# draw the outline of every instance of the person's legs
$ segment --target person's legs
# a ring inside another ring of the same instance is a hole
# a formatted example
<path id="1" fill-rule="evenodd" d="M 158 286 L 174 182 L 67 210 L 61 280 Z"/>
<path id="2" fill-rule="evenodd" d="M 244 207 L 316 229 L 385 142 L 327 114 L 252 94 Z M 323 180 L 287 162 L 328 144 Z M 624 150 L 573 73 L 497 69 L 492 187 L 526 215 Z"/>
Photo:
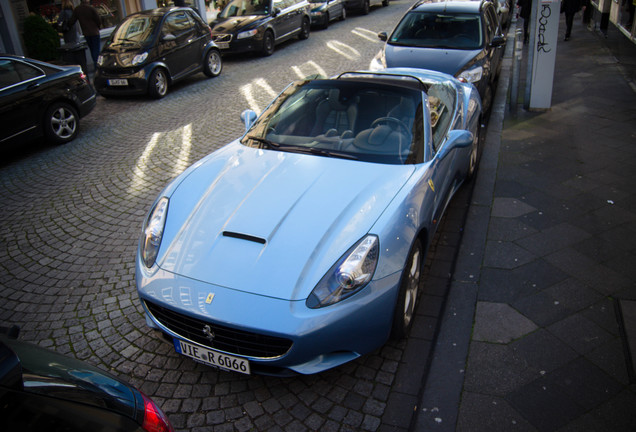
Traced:
<path id="1" fill-rule="evenodd" d="M 98 35 L 96 36 L 86 36 L 86 41 L 89 48 L 95 69 L 97 68 L 97 59 L 99 55 L 100 49 L 100 36 Z"/>
<path id="2" fill-rule="evenodd" d="M 569 40 L 571 33 L 574 18 L 574 14 L 573 13 L 571 14 L 566 12 L 565 17 L 566 15 L 566 26 L 565 41 Z"/>

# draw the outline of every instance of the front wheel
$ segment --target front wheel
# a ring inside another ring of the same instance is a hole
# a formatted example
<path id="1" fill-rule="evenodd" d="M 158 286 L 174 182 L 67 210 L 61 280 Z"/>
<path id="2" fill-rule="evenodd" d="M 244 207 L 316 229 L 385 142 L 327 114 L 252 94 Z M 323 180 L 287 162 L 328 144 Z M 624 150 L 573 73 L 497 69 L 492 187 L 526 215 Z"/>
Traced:
<path id="1" fill-rule="evenodd" d="M 469 180 L 473 178 L 477 168 L 479 162 L 480 150 L 480 135 L 481 121 L 476 132 L 474 139 L 471 149 L 468 171 L 465 179 Z"/>
<path id="2" fill-rule="evenodd" d="M 64 144 L 74 139 L 77 135 L 79 131 L 79 116 L 75 108 L 69 104 L 64 102 L 54 102 L 47 110 L 43 122 L 43 127 L 46 138 L 50 141 L 56 144 Z"/>
<path id="3" fill-rule="evenodd" d="M 415 308 L 422 281 L 421 272 L 422 272 L 423 254 L 422 244 L 420 240 L 415 240 L 408 257 L 401 279 L 397 302 L 395 306 L 393 322 L 391 333 L 392 337 L 396 339 L 401 339 L 407 336 L 413 321 L 415 313 Z"/>
<path id="4" fill-rule="evenodd" d="M 206 55 L 205 60 L 203 67 L 203 71 L 206 76 L 211 77 L 216 77 L 221 74 L 222 68 L 222 60 L 220 52 L 215 49 L 210 49 Z"/>
<path id="5" fill-rule="evenodd" d="M 370 5 L 369 0 L 364 0 L 361 11 L 362 14 L 365 15 L 369 14 L 370 10 Z"/>
<path id="6" fill-rule="evenodd" d="M 309 18 L 304 17 L 301 26 L 301 30 L 298 36 L 300 40 L 304 40 L 309 38 L 310 30 L 310 22 Z"/>
<path id="7" fill-rule="evenodd" d="M 168 88 L 168 78 L 165 71 L 160 68 L 156 68 L 151 74 L 149 80 L 148 89 L 149 95 L 153 98 L 158 99 L 162 98 L 167 94 Z"/>
<path id="8" fill-rule="evenodd" d="M 266 31 L 263 37 L 263 42 L 262 55 L 265 56 L 270 56 L 273 54 L 275 45 L 274 39 L 274 35 L 270 30 Z"/>
<path id="9" fill-rule="evenodd" d="M 382 2 L 382 6 L 385 7 L 389 5 L 389 0 L 383 0 Z"/>
<path id="10" fill-rule="evenodd" d="M 340 21 L 344 21 L 346 18 L 347 17 L 346 13 L 346 9 L 343 5 L 341 14 L 340 19 Z"/>

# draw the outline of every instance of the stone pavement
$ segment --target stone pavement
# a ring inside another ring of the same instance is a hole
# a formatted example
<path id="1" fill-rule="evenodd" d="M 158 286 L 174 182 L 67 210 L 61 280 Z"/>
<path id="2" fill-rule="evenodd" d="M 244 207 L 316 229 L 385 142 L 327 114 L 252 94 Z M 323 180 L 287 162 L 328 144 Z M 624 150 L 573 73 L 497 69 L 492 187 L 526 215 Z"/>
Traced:
<path id="1" fill-rule="evenodd" d="M 636 393 L 633 364 L 627 340 L 634 339 L 636 256 L 636 88 L 635 84 L 636 44 L 607 47 L 616 39 L 587 30 L 577 17 L 570 42 L 563 42 L 564 22 L 561 18 L 551 110 L 531 113 L 519 107 L 516 117 L 509 113 L 505 102 L 511 54 L 502 76 L 452 282 L 427 379 L 411 430 L 423 431 L 636 431 Z M 636 356 L 636 344 L 631 345 L 631 355 Z"/>

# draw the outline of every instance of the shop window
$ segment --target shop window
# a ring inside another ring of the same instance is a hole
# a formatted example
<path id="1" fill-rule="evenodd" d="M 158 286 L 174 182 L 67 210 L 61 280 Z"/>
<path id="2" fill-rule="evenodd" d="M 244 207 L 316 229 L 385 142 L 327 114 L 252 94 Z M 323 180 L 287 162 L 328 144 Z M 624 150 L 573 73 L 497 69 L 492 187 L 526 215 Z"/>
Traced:
<path id="1" fill-rule="evenodd" d="M 102 28 L 108 28 L 116 26 L 122 19 L 120 4 L 119 0 L 91 0 L 91 5 L 96 8 L 99 14 Z M 52 1 L 48 0 L 27 0 L 29 12 L 41 15 L 48 23 L 54 26 L 57 22 L 59 14 L 61 10 L 61 1 L 57 0 Z M 79 5 L 80 0 L 72 0 L 75 6 Z"/>

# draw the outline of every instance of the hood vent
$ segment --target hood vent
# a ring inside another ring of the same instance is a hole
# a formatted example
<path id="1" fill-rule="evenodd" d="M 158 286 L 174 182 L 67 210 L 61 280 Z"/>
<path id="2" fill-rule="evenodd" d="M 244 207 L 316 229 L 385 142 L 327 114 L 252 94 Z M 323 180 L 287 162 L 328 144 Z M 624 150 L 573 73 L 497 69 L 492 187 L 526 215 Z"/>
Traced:
<path id="1" fill-rule="evenodd" d="M 245 240 L 261 244 L 265 244 L 266 240 L 262 238 L 245 234 L 227 231 L 223 231 L 223 236 L 228 237 Z"/>

